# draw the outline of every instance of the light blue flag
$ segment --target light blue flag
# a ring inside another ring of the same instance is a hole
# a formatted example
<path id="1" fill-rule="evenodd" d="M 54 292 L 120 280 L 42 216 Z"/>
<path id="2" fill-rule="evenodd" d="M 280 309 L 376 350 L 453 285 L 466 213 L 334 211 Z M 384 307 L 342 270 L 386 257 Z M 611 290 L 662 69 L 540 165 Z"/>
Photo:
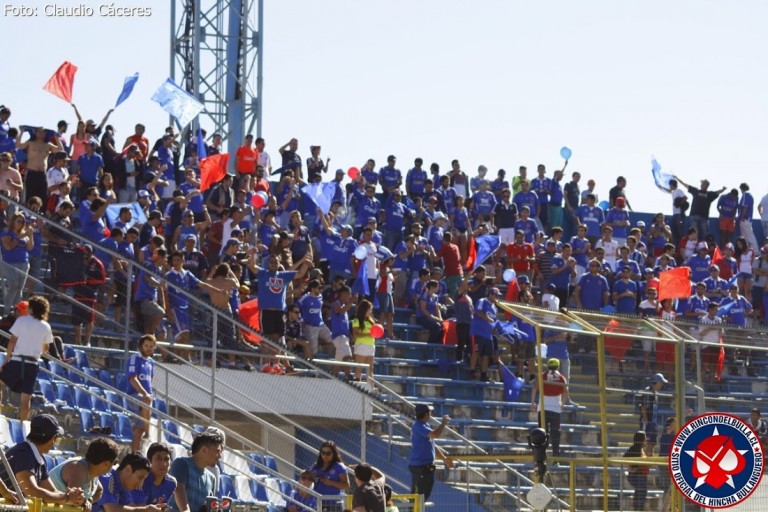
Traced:
<path id="1" fill-rule="evenodd" d="M 108 205 L 106 212 L 107 220 L 110 227 L 112 227 L 118 219 L 120 210 L 124 207 L 130 208 L 132 213 L 132 218 L 127 227 L 131 227 L 138 223 L 143 224 L 147 222 L 147 219 L 141 206 L 137 203 L 120 203 L 116 204 Z"/>
<path id="2" fill-rule="evenodd" d="M 306 197 L 310 199 L 317 207 L 321 209 L 324 214 L 328 214 L 330 210 L 336 192 L 337 184 L 334 182 L 328 182 L 326 183 L 314 183 L 306 185 L 302 188 L 302 191 Z"/>
<path id="3" fill-rule="evenodd" d="M 154 94 L 151 99 L 159 104 L 161 108 L 167 112 L 176 119 L 182 129 L 185 127 L 204 109 L 204 105 L 190 94 L 184 90 L 171 79 L 169 77 L 157 90 Z"/>
<path id="4" fill-rule="evenodd" d="M 482 235 L 475 240 L 476 248 L 476 258 L 473 266 L 473 270 L 477 268 L 480 265 L 500 247 L 500 237 L 493 235 Z"/>
<path id="5" fill-rule="evenodd" d="M 115 107 L 116 108 L 122 103 L 130 96 L 139 77 L 139 73 L 138 72 L 133 75 L 126 77 L 124 83 L 123 88 L 116 102 Z"/>
<path id="6" fill-rule="evenodd" d="M 503 385 L 503 392 L 504 400 L 508 402 L 514 402 L 520 394 L 525 384 L 524 380 L 518 377 L 505 365 L 500 365 L 500 369 Z"/>
<path id="7" fill-rule="evenodd" d="M 739 303 L 736 302 L 731 302 L 723 306 L 720 306 L 715 316 L 722 317 L 730 315 L 731 310 Z"/>
<path id="8" fill-rule="evenodd" d="M 673 179 L 673 175 L 662 171 L 660 165 L 654 157 L 652 157 L 652 173 L 655 183 L 657 187 L 666 189 L 669 188 L 669 181 Z"/>
<path id="9" fill-rule="evenodd" d="M 494 325 L 494 329 L 498 332 L 510 342 L 523 341 L 529 341 L 529 337 L 528 333 L 517 328 L 517 323 L 513 321 L 504 321 L 504 322 L 497 320 Z"/>

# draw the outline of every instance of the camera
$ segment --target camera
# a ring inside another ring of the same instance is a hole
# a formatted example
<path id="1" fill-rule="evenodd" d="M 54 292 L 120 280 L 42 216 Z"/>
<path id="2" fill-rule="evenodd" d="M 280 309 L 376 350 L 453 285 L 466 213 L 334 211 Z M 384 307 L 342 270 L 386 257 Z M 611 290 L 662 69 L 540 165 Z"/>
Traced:
<path id="1" fill-rule="evenodd" d="M 546 452 L 548 445 L 548 435 L 543 428 L 533 428 L 528 435 L 528 445 L 532 450 L 535 467 L 540 480 L 542 481 L 547 470 L 546 460 L 547 456 Z"/>

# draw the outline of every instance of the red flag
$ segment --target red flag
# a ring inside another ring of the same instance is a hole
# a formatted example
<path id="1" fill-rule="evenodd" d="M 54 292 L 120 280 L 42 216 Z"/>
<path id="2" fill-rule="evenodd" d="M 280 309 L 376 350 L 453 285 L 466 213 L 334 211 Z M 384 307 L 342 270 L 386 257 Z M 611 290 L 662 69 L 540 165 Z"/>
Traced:
<path id="1" fill-rule="evenodd" d="M 632 343 L 631 338 L 619 337 L 605 336 L 605 345 L 606 351 L 618 361 L 622 361 Z M 605 329 L 605 333 L 614 332 L 621 332 L 628 333 L 626 328 L 621 325 L 619 321 L 615 319 L 611 319 L 608 325 Z"/>
<path id="2" fill-rule="evenodd" d="M 45 84 L 43 89 L 60 98 L 69 103 L 72 103 L 72 91 L 75 74 L 78 68 L 68 61 L 65 61 Z"/>
<path id="3" fill-rule="evenodd" d="M 721 383 L 723 368 L 724 370 L 725 356 L 725 352 L 723 344 L 723 338 L 721 334 L 719 341 L 721 346 L 719 347 L 717 359 L 716 381 Z"/>
<path id="4" fill-rule="evenodd" d="M 724 258 L 724 257 L 718 246 L 715 246 L 712 256 L 712 264 L 720 266 L 720 260 L 721 262 Z"/>
<path id="5" fill-rule="evenodd" d="M 200 159 L 201 183 L 200 191 L 203 192 L 219 181 L 223 179 L 226 174 L 227 170 L 229 155 L 228 153 L 223 153 Z"/>
<path id="6" fill-rule="evenodd" d="M 474 238 L 470 236 L 468 246 L 466 265 L 466 269 L 472 269 L 476 258 L 476 246 Z"/>
<path id="7" fill-rule="evenodd" d="M 690 269 L 689 267 L 684 266 L 659 273 L 659 293 L 658 300 L 681 298 L 689 298 L 691 294 Z"/>
<path id="8" fill-rule="evenodd" d="M 507 291 L 505 296 L 505 300 L 511 302 L 517 302 L 519 297 L 519 287 L 517 279 L 513 279 L 508 285 Z"/>
<path id="9" fill-rule="evenodd" d="M 238 314 L 241 320 L 255 331 L 260 332 L 260 313 L 258 299 L 253 299 L 253 300 L 243 303 L 238 310 Z M 248 332 L 245 330 L 241 329 L 244 338 L 248 341 L 255 343 L 259 343 L 261 338 Z"/>

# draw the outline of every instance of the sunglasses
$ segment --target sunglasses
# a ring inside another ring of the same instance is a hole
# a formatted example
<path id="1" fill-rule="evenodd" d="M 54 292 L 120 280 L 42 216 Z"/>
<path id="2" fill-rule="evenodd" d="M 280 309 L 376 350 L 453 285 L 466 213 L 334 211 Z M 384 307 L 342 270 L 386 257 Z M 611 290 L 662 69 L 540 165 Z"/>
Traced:
<path id="1" fill-rule="evenodd" d="M 323 450 L 322 452 L 321 450 L 321 455 L 324 456 L 329 456 L 333 455 L 333 452 L 331 451 L 327 451 Z"/>

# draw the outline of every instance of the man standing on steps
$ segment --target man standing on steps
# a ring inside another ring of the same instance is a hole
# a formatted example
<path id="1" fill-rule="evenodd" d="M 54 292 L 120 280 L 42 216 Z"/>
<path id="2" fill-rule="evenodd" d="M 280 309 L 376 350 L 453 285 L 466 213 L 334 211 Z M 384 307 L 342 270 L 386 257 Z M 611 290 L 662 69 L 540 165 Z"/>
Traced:
<path id="1" fill-rule="evenodd" d="M 544 379 L 543 396 L 538 408 L 539 414 L 539 425 L 546 430 L 551 444 L 554 457 L 559 457 L 560 453 L 561 421 L 562 406 L 569 402 L 567 385 L 568 381 L 565 376 L 560 373 L 560 360 L 554 357 L 549 359 L 547 363 L 548 370 L 540 375 Z M 535 377 L 530 383 L 532 387 L 531 410 L 537 411 L 537 396 L 539 387 Z M 542 424 L 540 412 L 543 407 L 545 413 L 544 424 Z"/>
<path id="2" fill-rule="evenodd" d="M 429 498 L 434 484 L 435 462 L 436 453 L 444 462 L 448 469 L 453 468 L 453 461 L 443 450 L 436 446 L 434 440 L 440 437 L 451 419 L 448 415 L 444 415 L 439 426 L 433 430 L 429 425 L 433 406 L 425 404 L 417 404 L 415 408 L 416 420 L 413 425 L 411 438 L 412 448 L 409 460 L 409 467 L 412 476 L 411 493 L 423 495 L 425 503 Z"/>
<path id="3" fill-rule="evenodd" d="M 655 373 L 651 379 L 651 385 L 646 387 L 641 394 L 640 401 L 640 430 L 646 431 L 648 454 L 651 455 L 657 443 L 659 421 L 657 421 L 659 399 L 657 395 L 665 384 L 669 383 L 662 373 Z"/>

